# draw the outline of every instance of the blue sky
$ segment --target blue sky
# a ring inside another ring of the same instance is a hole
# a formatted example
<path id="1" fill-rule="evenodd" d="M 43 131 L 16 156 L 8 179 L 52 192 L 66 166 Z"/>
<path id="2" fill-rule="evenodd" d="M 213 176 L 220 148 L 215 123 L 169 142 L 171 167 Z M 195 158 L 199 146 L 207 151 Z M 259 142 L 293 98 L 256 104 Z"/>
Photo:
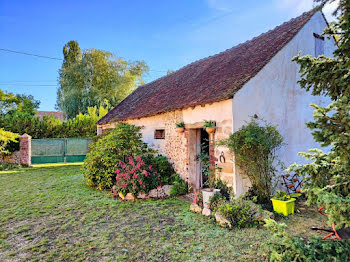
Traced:
<path id="1" fill-rule="evenodd" d="M 176 70 L 187 64 L 199 59 L 215 54 L 254 37 L 312 8 L 313 4 L 312 0 L 209 0 L 178 0 L 174 1 L 156 0 L 101 0 L 97 1 L 83 0 L 37 1 L 0 0 L 0 48 L 61 58 L 63 45 L 70 40 L 78 41 L 82 49 L 94 48 L 106 50 L 129 60 L 144 60 L 152 70 L 144 79 L 149 82 L 166 74 L 158 71 Z M 44 59 L 4 52 L 0 52 L 0 89 L 16 93 L 32 94 L 35 98 L 41 101 L 40 110 L 55 110 L 58 71 L 62 61 Z M 325 10 L 328 15 L 332 7 Z"/>

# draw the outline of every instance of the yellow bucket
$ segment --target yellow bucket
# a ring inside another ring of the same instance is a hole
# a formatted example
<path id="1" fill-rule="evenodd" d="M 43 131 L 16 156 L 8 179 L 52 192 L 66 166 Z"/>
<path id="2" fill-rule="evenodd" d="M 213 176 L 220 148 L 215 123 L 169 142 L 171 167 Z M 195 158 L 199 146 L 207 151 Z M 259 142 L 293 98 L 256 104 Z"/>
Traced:
<path id="1" fill-rule="evenodd" d="M 285 216 L 287 216 L 294 213 L 295 201 L 296 199 L 294 198 L 289 199 L 291 200 L 285 201 L 275 199 L 271 199 L 273 206 L 273 210 L 278 213 L 282 214 Z"/>

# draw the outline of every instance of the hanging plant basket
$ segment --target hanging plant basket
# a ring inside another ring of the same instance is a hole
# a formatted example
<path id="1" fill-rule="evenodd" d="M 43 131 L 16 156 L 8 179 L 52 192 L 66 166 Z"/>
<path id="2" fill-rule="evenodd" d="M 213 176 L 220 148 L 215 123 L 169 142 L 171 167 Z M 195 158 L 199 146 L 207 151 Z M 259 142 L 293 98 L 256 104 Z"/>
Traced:
<path id="1" fill-rule="evenodd" d="M 206 127 L 206 132 L 210 134 L 215 133 L 216 127 L 215 126 L 213 127 Z"/>

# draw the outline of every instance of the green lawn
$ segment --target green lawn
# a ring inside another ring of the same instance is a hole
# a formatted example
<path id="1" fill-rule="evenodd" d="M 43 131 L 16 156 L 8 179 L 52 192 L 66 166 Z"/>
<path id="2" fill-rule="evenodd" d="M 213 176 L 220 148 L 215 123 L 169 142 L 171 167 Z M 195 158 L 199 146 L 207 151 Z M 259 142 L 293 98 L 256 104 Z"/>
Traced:
<path id="1" fill-rule="evenodd" d="M 79 166 L 45 167 L 25 169 L 9 173 L 0 173 L 0 261 L 190 261 L 262 261 L 261 244 L 270 237 L 270 232 L 258 228 L 228 230 L 221 228 L 209 219 L 189 211 L 189 204 L 178 200 L 125 202 L 112 199 L 109 192 L 102 192 L 86 187 Z M 321 215 L 317 215 L 314 209 L 306 209 L 302 206 L 302 212 L 283 220 L 288 224 L 290 231 L 297 235 L 310 235 L 309 226 L 316 224 L 322 225 L 324 221 Z"/>

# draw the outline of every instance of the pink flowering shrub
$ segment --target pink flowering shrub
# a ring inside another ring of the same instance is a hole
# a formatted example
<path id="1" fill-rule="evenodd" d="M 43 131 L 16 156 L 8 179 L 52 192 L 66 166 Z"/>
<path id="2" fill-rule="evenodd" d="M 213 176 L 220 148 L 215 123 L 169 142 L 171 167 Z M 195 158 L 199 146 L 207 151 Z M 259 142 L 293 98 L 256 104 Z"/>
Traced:
<path id="1" fill-rule="evenodd" d="M 115 197 L 119 192 L 124 194 L 131 193 L 136 196 L 140 193 L 148 193 L 152 189 L 154 189 L 162 185 L 161 175 L 151 166 L 153 165 L 147 165 L 140 156 L 133 158 L 135 157 L 130 156 L 127 162 L 120 161 L 117 168 L 115 172 L 116 176 L 116 184 L 113 186 L 112 191 Z"/>
<path id="2" fill-rule="evenodd" d="M 194 190 L 194 196 L 193 201 L 192 203 L 197 205 L 201 207 L 203 207 L 203 203 L 202 192 L 200 190 L 196 191 L 198 190 Z"/>

